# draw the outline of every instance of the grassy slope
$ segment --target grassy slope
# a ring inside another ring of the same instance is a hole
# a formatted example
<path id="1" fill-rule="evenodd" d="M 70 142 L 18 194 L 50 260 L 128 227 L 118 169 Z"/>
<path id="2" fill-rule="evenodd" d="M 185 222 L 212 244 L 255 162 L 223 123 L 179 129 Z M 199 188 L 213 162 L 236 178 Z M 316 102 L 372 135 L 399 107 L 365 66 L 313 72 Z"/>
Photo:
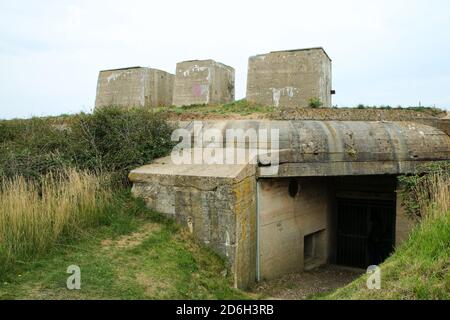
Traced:
<path id="1" fill-rule="evenodd" d="M 60 245 L 49 254 L 30 263 L 20 266 L 12 272 L 2 276 L 0 287 L 0 299 L 178 299 L 182 298 L 197 299 L 241 299 L 249 297 L 239 291 L 231 288 L 231 278 L 222 276 L 227 267 L 222 259 L 207 249 L 195 243 L 190 237 L 179 230 L 174 223 L 146 209 L 140 201 L 131 200 L 129 195 L 122 195 L 111 208 L 104 225 L 87 231 L 85 235 L 70 245 Z M 70 291 L 66 289 L 67 267 L 74 264 L 81 267 L 81 290 Z"/>
<path id="2" fill-rule="evenodd" d="M 245 119 L 265 119 L 288 120 L 296 119 L 325 120 L 379 120 L 381 114 L 383 119 L 393 121 L 403 121 L 406 119 L 436 117 L 441 117 L 446 115 L 445 111 L 435 108 L 413 107 L 405 108 L 375 107 L 351 108 L 278 108 L 250 103 L 244 99 L 222 105 L 195 105 L 183 107 L 177 107 L 173 106 L 154 109 L 157 113 L 165 114 L 170 120 L 188 120 L 217 119 L 226 118 L 232 119 L 236 118 Z"/>
<path id="3" fill-rule="evenodd" d="M 380 290 L 368 290 L 366 286 L 367 277 L 363 276 L 349 285 L 321 298 L 326 299 L 446 299 L 450 299 L 450 212 L 438 217 L 425 221 L 415 229 L 409 240 L 402 245 L 386 262 L 381 265 L 381 277 L 382 282 Z"/>

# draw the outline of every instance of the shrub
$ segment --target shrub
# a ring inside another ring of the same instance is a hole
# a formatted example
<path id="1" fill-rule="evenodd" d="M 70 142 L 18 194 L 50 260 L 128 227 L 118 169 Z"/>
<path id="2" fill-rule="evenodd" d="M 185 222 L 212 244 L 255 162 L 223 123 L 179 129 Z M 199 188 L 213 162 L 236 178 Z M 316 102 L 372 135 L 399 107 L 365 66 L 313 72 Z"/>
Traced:
<path id="1" fill-rule="evenodd" d="M 319 98 L 315 97 L 314 97 L 309 99 L 309 104 L 308 102 L 309 107 L 314 108 L 319 108 L 323 106 L 323 104 L 322 102 Z"/>
<path id="2" fill-rule="evenodd" d="M 106 108 L 97 111 L 92 114 L 82 114 L 71 117 L 64 117 L 62 124 L 55 120 L 40 118 L 25 120 L 0 121 L 0 175 L 11 178 L 18 175 L 36 180 L 47 173 L 63 171 L 69 167 L 96 172 L 115 172 L 120 176 L 121 180 L 127 182 L 126 177 L 129 170 L 143 164 L 149 163 L 155 158 L 166 155 L 170 150 L 172 146 L 170 139 L 172 129 L 168 123 L 159 115 L 145 109 L 124 110 L 116 108 Z"/>
<path id="3" fill-rule="evenodd" d="M 76 166 L 82 169 L 107 171 L 120 173 L 125 181 L 128 171 L 138 166 L 150 163 L 153 159 L 164 156 L 169 153 L 173 145 L 170 139 L 172 130 L 171 126 L 158 115 L 143 109 L 122 110 L 117 108 L 105 108 L 97 111 L 92 115 L 79 115 L 71 126 L 72 147 L 68 149 Z"/>

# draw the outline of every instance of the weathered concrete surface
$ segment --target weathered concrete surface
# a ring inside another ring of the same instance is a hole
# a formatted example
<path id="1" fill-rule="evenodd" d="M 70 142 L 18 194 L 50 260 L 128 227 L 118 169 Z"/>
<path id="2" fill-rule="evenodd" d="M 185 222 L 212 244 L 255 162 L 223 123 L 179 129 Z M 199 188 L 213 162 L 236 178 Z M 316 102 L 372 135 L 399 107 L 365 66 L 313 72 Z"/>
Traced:
<path id="1" fill-rule="evenodd" d="M 402 121 L 407 121 L 414 122 L 418 124 L 422 124 L 436 128 L 440 130 L 448 135 L 450 135 L 450 119 L 440 118 L 417 118 L 419 119 L 408 120 L 404 120 Z"/>
<path id="2" fill-rule="evenodd" d="M 436 128 L 411 122 L 323 121 L 277 121 L 255 120 L 232 120 L 230 121 L 201 121 L 204 130 L 215 129 L 221 132 L 224 139 L 224 146 L 230 143 L 239 148 L 257 148 L 257 145 L 237 140 L 227 141 L 227 130 L 243 130 L 244 133 L 265 129 L 269 132 L 274 129 L 279 131 L 279 166 L 278 177 L 319 176 L 375 175 L 392 174 L 405 174 L 414 172 L 418 166 L 430 161 L 441 161 L 450 159 L 450 137 Z M 194 121 L 183 125 L 188 130 L 194 131 Z M 204 147 L 208 145 L 209 141 L 203 141 Z M 265 176 L 259 172 L 257 176 Z"/>
<path id="3" fill-rule="evenodd" d="M 155 107 L 168 106 L 172 105 L 174 75 L 160 70 L 141 67 L 128 68 L 102 71 L 99 74 L 95 107 L 99 108 L 107 106 L 134 107 Z"/>
<path id="4" fill-rule="evenodd" d="M 261 274 L 263 278 L 269 279 L 287 272 L 301 271 L 305 267 L 304 250 L 305 237 L 317 231 L 315 263 L 321 264 L 333 257 L 333 246 L 333 203 L 336 198 L 395 199 L 395 186 L 389 186 L 395 175 L 413 172 L 419 164 L 450 159 L 450 137 L 438 129 L 424 125 L 405 122 L 283 121 L 211 121 L 203 123 L 203 130 L 215 129 L 226 139 L 227 129 L 241 129 L 244 133 L 251 129 L 279 129 L 280 138 L 277 152 L 281 163 L 278 174 L 269 177 L 262 175 L 258 163 L 252 164 L 251 159 L 241 164 L 186 164 L 178 165 L 173 163 L 170 157 L 160 159 L 149 165 L 133 170 L 129 176 L 133 184 L 133 193 L 137 196 L 144 198 L 148 206 L 173 218 L 187 227 L 197 239 L 228 259 L 238 288 L 245 288 L 254 282 L 256 274 L 257 211 L 260 210 L 260 242 Z M 401 242 L 410 230 L 409 222 L 400 214 L 397 218 L 397 243 Z M 292 177 L 299 182 L 300 192 L 292 200 L 289 196 L 286 177 Z M 232 139 L 232 145 L 238 148 L 252 150 L 256 145 Z M 188 123 L 184 128 L 194 133 L 194 123 Z M 260 185 L 260 203 L 257 203 L 257 180 Z M 340 176 L 346 177 L 346 184 L 335 182 Z M 191 139 L 198 142 L 200 131 Z M 210 141 L 202 140 L 203 146 L 209 145 Z M 188 151 L 195 154 L 197 148 Z"/>
<path id="5" fill-rule="evenodd" d="M 132 171 L 129 176 L 134 185 L 132 191 L 135 196 L 143 198 L 148 206 L 174 219 L 188 228 L 195 238 L 212 248 L 216 252 L 227 258 L 235 279 L 235 286 L 241 288 L 247 287 L 254 282 L 256 270 L 255 264 L 256 248 L 256 192 L 255 167 L 251 165 L 213 165 L 209 166 L 199 165 L 175 165 L 168 156 L 152 164 Z"/>
<path id="6" fill-rule="evenodd" d="M 303 272 L 306 263 L 304 255 L 304 242 L 305 236 L 322 233 L 315 239 L 313 261 L 315 267 L 328 262 L 328 249 L 330 209 L 330 198 L 326 178 L 297 178 L 295 179 L 259 179 L 260 189 L 259 201 L 260 249 L 260 274 L 261 280 L 268 280 L 292 273 Z M 293 197 L 288 193 L 289 185 L 295 181 L 300 189 L 297 194 Z"/>
<path id="7" fill-rule="evenodd" d="M 235 72 L 233 68 L 212 60 L 194 60 L 177 63 L 173 97 L 173 104 L 177 106 L 187 106 L 197 104 L 222 104 L 234 101 L 235 87 L 234 88 Z"/>
<path id="8" fill-rule="evenodd" d="M 248 63 L 247 96 L 248 101 L 263 105 L 271 105 L 277 107 L 308 107 L 310 99 L 314 98 L 319 99 L 323 103 L 323 107 L 331 107 L 331 84 L 332 80 L 331 75 L 331 60 L 322 48 L 314 48 L 298 50 L 273 52 L 265 54 L 250 57 Z"/>
<path id="9" fill-rule="evenodd" d="M 400 245 L 408 239 L 411 232 L 417 223 L 414 218 L 407 215 L 406 211 L 403 206 L 402 208 L 400 196 L 398 196 L 396 204 L 397 204 L 396 213 L 396 230 L 395 245 L 398 246 Z"/>

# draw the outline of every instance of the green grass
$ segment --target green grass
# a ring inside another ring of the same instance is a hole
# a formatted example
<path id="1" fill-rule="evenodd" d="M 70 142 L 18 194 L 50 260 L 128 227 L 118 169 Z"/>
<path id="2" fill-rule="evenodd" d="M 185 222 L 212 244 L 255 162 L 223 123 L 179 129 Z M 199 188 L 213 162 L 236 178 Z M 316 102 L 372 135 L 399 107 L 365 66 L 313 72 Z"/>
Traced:
<path id="1" fill-rule="evenodd" d="M 245 99 L 243 99 L 231 103 L 220 105 L 194 105 L 182 107 L 178 107 L 174 106 L 156 109 L 157 113 L 162 113 L 170 115 L 181 115 L 185 114 L 196 115 L 231 115 L 235 114 L 238 115 L 245 116 L 253 114 L 270 114 L 275 111 L 275 107 L 264 106 L 247 102 Z"/>
<path id="2" fill-rule="evenodd" d="M 145 208 L 143 202 L 132 198 L 127 192 L 116 195 L 108 213 L 104 215 L 101 227 L 87 229 L 82 237 L 76 241 L 58 244 L 49 254 L 28 262 L 17 265 L 13 271 L 2 275 L 0 285 L 0 299 L 244 299 L 249 297 L 243 293 L 232 288 L 232 279 L 226 275 L 227 269 L 225 261 L 208 249 L 198 244 L 188 235 L 177 227 L 175 223 Z M 66 287 L 67 274 L 66 270 L 69 265 L 78 265 L 81 269 L 81 290 L 70 291 Z"/>
<path id="3" fill-rule="evenodd" d="M 450 300 L 450 211 L 435 218 L 424 221 L 413 231 L 409 240 L 402 245 L 386 262 L 381 265 L 381 290 L 368 290 L 366 284 L 367 276 L 363 276 L 347 286 L 327 295 L 316 296 L 315 299 L 354 299 L 395 300 L 399 299 L 426 300 L 433 299 Z"/>

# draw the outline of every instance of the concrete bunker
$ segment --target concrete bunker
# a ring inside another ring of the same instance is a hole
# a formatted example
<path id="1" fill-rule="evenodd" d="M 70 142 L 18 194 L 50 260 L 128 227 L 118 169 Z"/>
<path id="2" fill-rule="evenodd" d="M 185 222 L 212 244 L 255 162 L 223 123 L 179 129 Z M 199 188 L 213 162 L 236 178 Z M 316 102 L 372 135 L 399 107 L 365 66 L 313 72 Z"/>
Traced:
<path id="1" fill-rule="evenodd" d="M 406 217 L 397 196 L 396 176 L 415 172 L 420 165 L 434 161 L 442 161 L 450 159 L 450 136 L 433 127 L 409 122 L 330 121 L 277 121 L 250 120 L 246 121 L 203 121 L 204 128 L 214 128 L 223 133 L 228 129 L 267 129 L 276 128 L 279 132 L 279 144 L 276 153 L 280 157 L 277 173 L 266 174 L 264 163 L 251 161 L 239 164 L 174 164 L 169 156 L 130 172 L 134 195 L 144 198 L 149 206 L 175 219 L 186 226 L 197 239 L 228 259 L 237 287 L 245 288 L 259 280 L 275 278 L 288 273 L 300 272 L 328 263 L 340 264 L 360 268 L 382 260 L 400 243 L 406 238 L 414 223 Z M 236 147 L 251 150 L 249 143 L 233 143 Z M 195 126 L 191 122 L 185 129 L 193 131 Z"/>
<path id="2" fill-rule="evenodd" d="M 98 108 L 111 106 L 128 107 L 153 107 L 170 106 L 172 102 L 174 75 L 161 70 L 142 67 L 125 68 L 100 71 L 98 79 L 95 107 Z"/>
<path id="3" fill-rule="evenodd" d="M 331 64 L 331 60 L 323 48 L 312 48 L 306 49 L 279 51 L 253 56 L 249 58 L 248 66 L 247 85 L 247 92 L 246 97 L 248 101 L 263 105 L 269 105 L 277 107 L 308 107 L 311 99 L 322 102 L 323 107 L 331 107 L 331 100 L 332 90 L 331 83 L 332 79 L 331 75 L 332 69 Z"/>
<path id="4" fill-rule="evenodd" d="M 221 104 L 233 102 L 235 93 L 235 72 L 233 68 L 213 60 L 191 60 L 177 63 L 173 96 L 173 104 L 177 106 L 186 106 L 198 104 Z"/>

